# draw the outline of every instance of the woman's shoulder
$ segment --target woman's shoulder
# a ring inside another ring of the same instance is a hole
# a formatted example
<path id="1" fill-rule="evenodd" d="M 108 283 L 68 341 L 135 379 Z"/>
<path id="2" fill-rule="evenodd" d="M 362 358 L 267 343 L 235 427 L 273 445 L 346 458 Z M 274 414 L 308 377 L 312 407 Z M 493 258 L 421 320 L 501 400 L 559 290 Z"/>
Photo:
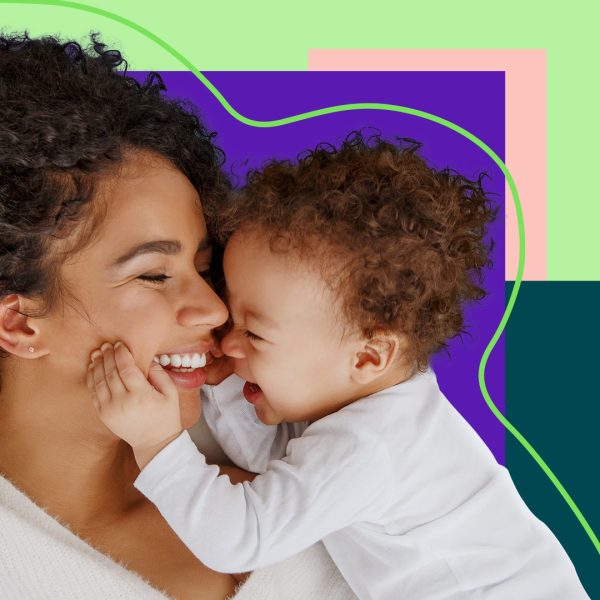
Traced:
<path id="1" fill-rule="evenodd" d="M 283 598 L 290 600 L 304 600 L 308 598 L 326 598 L 330 600 L 355 600 L 356 596 L 351 590 L 332 560 L 322 543 L 317 543 L 304 551 L 290 558 L 275 565 L 255 571 L 238 590 L 232 600 L 279 600 Z"/>
<path id="2" fill-rule="evenodd" d="M 61 597 L 84 597 L 88 599 L 114 597 L 116 591 L 149 600 L 166 600 L 166 596 L 135 574 L 90 546 L 34 503 L 7 479 L 0 475 L 0 528 L 5 543 L 0 544 L 0 598 L 12 598 L 17 590 L 20 597 L 46 599 Z"/>

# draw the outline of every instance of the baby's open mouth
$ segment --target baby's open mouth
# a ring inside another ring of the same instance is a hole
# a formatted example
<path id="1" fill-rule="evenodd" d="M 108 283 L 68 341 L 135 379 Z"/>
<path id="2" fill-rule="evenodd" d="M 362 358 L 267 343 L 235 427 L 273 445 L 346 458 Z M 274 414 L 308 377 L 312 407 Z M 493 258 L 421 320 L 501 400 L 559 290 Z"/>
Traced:
<path id="1" fill-rule="evenodd" d="M 254 404 L 263 396 L 261 387 L 257 384 L 252 382 L 246 381 L 243 388 L 243 394 L 245 398 L 249 403 Z"/>
<path id="2" fill-rule="evenodd" d="M 155 356 L 153 360 L 167 370 L 172 370 L 182 372 L 189 372 L 205 367 L 207 363 L 206 354 L 192 353 L 188 354 L 163 354 L 159 356 Z"/>

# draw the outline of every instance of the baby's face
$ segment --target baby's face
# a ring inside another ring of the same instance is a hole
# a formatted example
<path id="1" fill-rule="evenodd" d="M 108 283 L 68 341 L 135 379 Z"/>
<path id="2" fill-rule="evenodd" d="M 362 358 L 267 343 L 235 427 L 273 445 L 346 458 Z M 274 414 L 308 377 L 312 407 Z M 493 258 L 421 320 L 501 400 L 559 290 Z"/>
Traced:
<path id="1" fill-rule="evenodd" d="M 318 274 L 299 265 L 289 255 L 271 253 L 267 241 L 253 234 L 235 233 L 225 249 L 224 262 L 228 301 L 234 326 L 222 341 L 222 350 L 234 359 L 235 372 L 247 382 L 244 388 L 245 399 L 254 405 L 258 418 L 266 424 L 277 424 L 283 421 L 315 420 L 337 410 L 354 399 L 355 385 L 351 378 L 352 365 L 355 360 L 356 339 L 343 334 L 335 297 Z"/>

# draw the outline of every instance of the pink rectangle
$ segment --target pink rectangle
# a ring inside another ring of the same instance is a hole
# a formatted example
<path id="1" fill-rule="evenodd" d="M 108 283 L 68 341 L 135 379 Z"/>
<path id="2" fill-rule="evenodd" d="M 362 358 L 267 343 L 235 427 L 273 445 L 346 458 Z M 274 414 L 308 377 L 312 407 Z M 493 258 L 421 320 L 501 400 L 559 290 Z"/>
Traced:
<path id="1" fill-rule="evenodd" d="M 309 70 L 336 70 L 453 71 L 506 71 L 506 164 L 515 180 L 523 210 L 526 238 L 526 258 L 524 280 L 547 280 L 546 179 L 546 51 L 539 49 L 443 49 L 404 49 L 382 50 L 376 49 L 348 50 L 310 49 L 308 59 Z M 518 230 L 514 205 L 508 185 L 506 191 L 506 280 L 515 280 L 518 266 Z"/>

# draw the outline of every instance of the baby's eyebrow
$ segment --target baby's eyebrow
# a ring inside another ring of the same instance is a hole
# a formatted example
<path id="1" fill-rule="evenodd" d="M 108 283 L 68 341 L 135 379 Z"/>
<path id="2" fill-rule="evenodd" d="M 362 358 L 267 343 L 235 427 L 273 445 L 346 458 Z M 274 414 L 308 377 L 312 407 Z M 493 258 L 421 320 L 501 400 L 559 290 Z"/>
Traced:
<path id="1" fill-rule="evenodd" d="M 270 328 L 276 328 L 277 326 L 276 322 L 269 317 L 260 313 L 258 313 L 250 309 L 243 308 L 242 312 L 244 313 L 246 319 L 250 318 Z M 225 290 L 225 300 L 230 314 L 230 318 L 233 319 L 231 303 L 230 292 L 229 288 L 226 285 Z"/>
<path id="2" fill-rule="evenodd" d="M 247 317 L 255 320 L 260 322 L 267 326 L 272 328 L 276 328 L 277 326 L 276 322 L 266 315 L 250 310 L 246 310 L 246 315 Z"/>

